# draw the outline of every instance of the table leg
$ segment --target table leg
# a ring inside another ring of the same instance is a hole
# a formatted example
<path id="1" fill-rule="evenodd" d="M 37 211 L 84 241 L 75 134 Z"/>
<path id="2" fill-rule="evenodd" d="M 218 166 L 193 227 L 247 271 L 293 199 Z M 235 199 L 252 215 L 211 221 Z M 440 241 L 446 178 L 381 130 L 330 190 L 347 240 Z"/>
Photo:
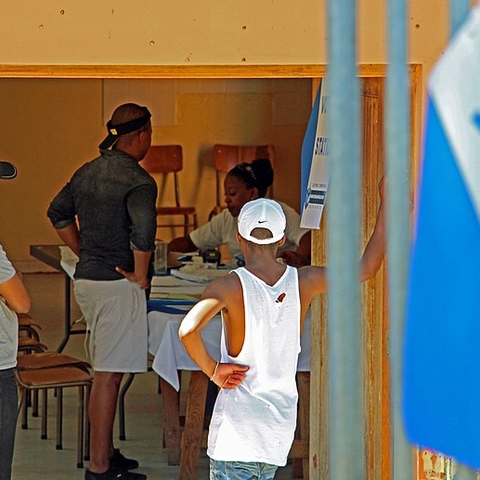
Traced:
<path id="1" fill-rule="evenodd" d="M 85 329 L 74 329 L 72 324 L 71 305 L 71 288 L 72 282 L 68 274 L 65 273 L 65 285 L 64 289 L 65 305 L 64 312 L 65 310 L 64 332 L 64 336 L 56 350 L 56 352 L 61 353 L 65 347 L 68 342 L 71 335 L 85 334 L 88 331 Z"/>
<path id="2" fill-rule="evenodd" d="M 185 425 L 181 441 L 180 472 L 180 479 L 185 480 L 193 480 L 198 478 L 198 468 L 201 445 L 202 445 L 204 419 L 208 382 L 207 376 L 201 371 L 192 371 L 190 380 L 186 411 Z"/>
<path id="3" fill-rule="evenodd" d="M 64 332 L 64 336 L 56 351 L 61 354 L 69 339 L 71 330 L 71 284 L 70 277 L 66 274 L 64 274 L 65 280 L 64 296 L 65 298 L 65 315 Z"/>
<path id="4" fill-rule="evenodd" d="M 309 413 L 310 391 L 310 372 L 297 372 L 297 385 L 299 396 L 298 412 L 296 438 L 294 441 L 289 457 L 293 459 L 293 478 L 301 478 L 308 480 L 309 476 Z"/>
<path id="5" fill-rule="evenodd" d="M 181 434 L 180 429 L 179 402 L 179 394 L 173 387 L 173 386 L 161 377 L 160 378 L 161 392 L 163 404 L 163 422 L 164 440 L 167 453 L 167 461 L 168 465 L 180 465 L 180 438 Z"/>

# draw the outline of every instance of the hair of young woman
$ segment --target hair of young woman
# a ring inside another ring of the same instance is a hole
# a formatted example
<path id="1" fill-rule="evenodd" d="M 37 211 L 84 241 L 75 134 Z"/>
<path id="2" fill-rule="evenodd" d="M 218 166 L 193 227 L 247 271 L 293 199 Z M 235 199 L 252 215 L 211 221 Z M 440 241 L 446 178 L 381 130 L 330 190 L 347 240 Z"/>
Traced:
<path id="1" fill-rule="evenodd" d="M 245 162 L 238 164 L 229 171 L 228 175 L 232 175 L 238 178 L 245 183 L 248 188 L 257 188 L 260 197 L 265 197 L 269 187 L 272 185 L 274 177 L 273 169 L 270 160 L 266 158 L 254 159 L 251 163 Z"/>

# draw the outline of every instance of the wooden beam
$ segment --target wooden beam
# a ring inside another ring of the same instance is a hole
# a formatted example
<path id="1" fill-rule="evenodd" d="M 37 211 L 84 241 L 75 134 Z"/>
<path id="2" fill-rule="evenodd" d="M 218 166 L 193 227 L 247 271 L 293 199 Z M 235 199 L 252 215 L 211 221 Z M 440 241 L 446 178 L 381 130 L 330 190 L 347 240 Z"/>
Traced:
<path id="1" fill-rule="evenodd" d="M 325 77 L 327 73 L 327 66 L 318 64 L 276 65 L 130 65 L 66 65 L 0 64 L 0 78 L 146 78 L 150 79 L 155 78 L 306 78 Z M 362 64 L 358 66 L 359 76 L 386 76 L 386 64 Z"/>

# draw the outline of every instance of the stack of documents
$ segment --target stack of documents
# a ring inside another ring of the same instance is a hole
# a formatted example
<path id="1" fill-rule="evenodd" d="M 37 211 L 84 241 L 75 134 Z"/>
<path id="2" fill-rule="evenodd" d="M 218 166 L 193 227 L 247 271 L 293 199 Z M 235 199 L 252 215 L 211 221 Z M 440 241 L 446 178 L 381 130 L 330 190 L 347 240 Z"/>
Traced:
<path id="1" fill-rule="evenodd" d="M 171 270 L 171 275 L 176 278 L 186 280 L 194 283 L 206 285 L 213 280 L 227 274 L 231 271 L 231 268 L 226 268 L 220 269 L 209 267 L 208 264 L 203 264 L 191 263 L 193 264 L 188 264 L 179 269 Z"/>
<path id="2" fill-rule="evenodd" d="M 204 286 L 174 277 L 165 275 L 166 276 L 154 276 L 151 281 L 150 299 L 167 299 L 172 301 L 197 301 L 200 297 L 204 289 Z"/>

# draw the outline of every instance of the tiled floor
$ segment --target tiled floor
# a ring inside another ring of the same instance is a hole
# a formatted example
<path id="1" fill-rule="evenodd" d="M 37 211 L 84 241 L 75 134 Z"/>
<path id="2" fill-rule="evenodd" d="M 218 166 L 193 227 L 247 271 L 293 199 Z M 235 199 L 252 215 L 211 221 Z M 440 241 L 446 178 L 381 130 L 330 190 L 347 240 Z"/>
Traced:
<path id="1" fill-rule="evenodd" d="M 22 430 L 19 420 L 18 424 L 12 480 L 32 479 L 37 480 L 79 480 L 84 478 L 84 471 L 76 467 L 76 449 L 77 389 L 67 389 L 65 393 L 64 408 L 64 433 L 63 450 L 55 450 L 55 399 L 51 393 L 49 399 L 48 440 L 40 440 L 40 418 L 29 417 L 29 430 Z M 146 474 L 149 479 L 177 479 L 179 468 L 167 466 L 165 451 L 162 446 L 161 408 L 162 410 L 161 395 L 157 394 L 158 378 L 154 372 L 141 375 L 137 375 L 126 396 L 126 441 L 118 441 L 118 425 L 115 426 L 115 442 L 125 455 L 139 460 L 141 467 L 138 471 Z M 42 326 L 41 339 L 50 349 L 55 350 L 63 336 L 63 317 L 64 283 L 63 276 L 59 274 L 25 274 L 24 279 L 32 298 L 31 314 Z M 85 338 L 84 334 L 72 336 L 64 349 L 64 353 L 85 359 L 83 342 Z M 202 470 L 199 474 L 199 479 L 208 478 L 207 467 L 207 460 L 204 456 L 202 460 Z M 78 310 L 73 309 L 73 318 L 79 318 Z"/>
<path id="2" fill-rule="evenodd" d="M 66 389 L 64 404 L 63 450 L 55 450 L 55 398 L 49 397 L 48 439 L 40 440 L 40 418 L 29 417 L 29 430 L 22 430 L 19 421 L 16 441 L 12 480 L 80 480 L 84 478 L 84 470 L 76 467 L 76 443 L 77 393 L 76 389 Z M 127 456 L 138 459 L 141 466 L 138 471 L 147 475 L 150 480 L 164 479 L 169 480 L 178 478 L 179 468 L 167 465 L 165 450 L 162 446 L 162 438 L 161 413 L 162 409 L 161 396 L 157 393 L 158 379 L 154 372 L 141 375 L 137 375 L 126 396 L 126 441 L 118 441 L 118 425 L 115 426 L 114 437 L 116 445 Z M 24 279 L 32 298 L 31 314 L 42 326 L 41 339 L 51 350 L 55 349 L 63 337 L 64 299 L 64 285 L 63 274 L 25 274 Z M 85 335 L 74 335 L 70 339 L 63 352 L 78 357 L 85 358 L 83 346 Z M 198 476 L 199 480 L 208 479 L 208 459 L 203 451 Z M 292 477 L 289 467 L 279 470 L 276 478 L 280 480 Z M 79 316 L 78 310 L 73 309 L 73 319 Z"/>

